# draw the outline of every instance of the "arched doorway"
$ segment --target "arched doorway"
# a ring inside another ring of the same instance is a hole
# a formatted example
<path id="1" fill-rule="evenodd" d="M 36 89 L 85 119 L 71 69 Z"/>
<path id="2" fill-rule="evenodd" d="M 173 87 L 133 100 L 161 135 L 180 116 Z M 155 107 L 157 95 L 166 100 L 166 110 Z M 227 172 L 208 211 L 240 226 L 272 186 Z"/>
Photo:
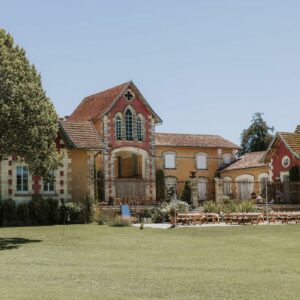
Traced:
<path id="1" fill-rule="evenodd" d="M 148 152 L 142 149 L 134 147 L 121 147 L 112 151 L 113 174 L 112 187 L 114 189 L 114 193 L 115 197 L 123 200 L 123 202 L 126 200 L 133 200 L 137 202 L 147 197 L 147 188 L 149 173 L 146 167 L 146 162 L 148 159 Z"/>

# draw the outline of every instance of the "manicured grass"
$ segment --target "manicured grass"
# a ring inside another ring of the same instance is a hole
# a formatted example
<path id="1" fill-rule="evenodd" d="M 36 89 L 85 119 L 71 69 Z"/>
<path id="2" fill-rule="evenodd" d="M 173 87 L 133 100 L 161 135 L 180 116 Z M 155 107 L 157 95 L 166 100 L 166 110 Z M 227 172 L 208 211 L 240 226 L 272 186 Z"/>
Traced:
<path id="1" fill-rule="evenodd" d="M 217 228 L 182 228 L 163 230 L 153 229 L 117 228 L 95 225 L 74 225 L 70 226 L 7 228 L 0 229 L 0 299 L 7 299 L 300 299 L 300 225 L 268 226 L 252 226 Z"/>

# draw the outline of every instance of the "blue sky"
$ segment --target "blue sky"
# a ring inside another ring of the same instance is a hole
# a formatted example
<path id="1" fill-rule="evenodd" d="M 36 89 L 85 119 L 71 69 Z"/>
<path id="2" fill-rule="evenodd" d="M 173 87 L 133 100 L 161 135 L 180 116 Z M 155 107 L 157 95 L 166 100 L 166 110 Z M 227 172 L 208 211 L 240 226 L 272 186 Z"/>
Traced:
<path id="1" fill-rule="evenodd" d="M 240 132 L 249 125 L 253 112 L 263 112 L 267 122 L 279 131 L 292 131 L 300 121 L 300 1 L 253 0 L 249 1 L 200 1 L 153 0 L 149 1 L 122 0 L 100 1 L 85 0 L 79 1 L 30 1 L 0 0 L 0 25 L 13 35 L 16 42 L 25 49 L 30 60 L 41 73 L 44 87 L 60 115 L 69 115 L 84 97 L 132 79 L 155 110 L 163 120 L 163 124 L 156 131 L 168 132 L 219 134 L 236 143 L 240 143 Z"/>

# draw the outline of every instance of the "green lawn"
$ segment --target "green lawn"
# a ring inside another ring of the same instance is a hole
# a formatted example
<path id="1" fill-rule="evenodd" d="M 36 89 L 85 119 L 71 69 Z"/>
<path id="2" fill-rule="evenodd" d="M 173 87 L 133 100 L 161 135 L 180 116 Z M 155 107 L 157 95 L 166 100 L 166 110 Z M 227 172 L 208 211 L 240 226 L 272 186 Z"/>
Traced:
<path id="1" fill-rule="evenodd" d="M 300 225 L 227 227 L 223 228 L 182 228 L 164 230 L 158 229 L 117 228 L 95 225 L 71 225 L 67 226 L 39 227 L 5 228 L 0 229 L 0 299 L 300 299 Z"/>

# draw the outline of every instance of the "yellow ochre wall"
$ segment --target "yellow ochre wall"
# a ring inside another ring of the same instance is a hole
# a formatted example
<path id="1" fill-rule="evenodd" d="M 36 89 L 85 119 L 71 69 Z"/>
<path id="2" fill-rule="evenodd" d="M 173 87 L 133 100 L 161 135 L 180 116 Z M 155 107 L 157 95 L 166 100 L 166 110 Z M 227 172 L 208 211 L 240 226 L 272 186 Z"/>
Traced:
<path id="1" fill-rule="evenodd" d="M 176 177 L 178 182 L 179 182 L 177 192 L 180 194 L 184 186 L 184 181 L 188 180 L 191 174 L 190 171 L 195 171 L 197 177 L 206 177 L 208 180 L 208 198 L 214 197 L 214 180 L 216 172 L 219 167 L 219 165 L 222 161 L 222 156 L 218 159 L 218 149 L 222 149 L 221 155 L 226 154 L 233 154 L 234 149 L 214 148 L 185 147 L 184 147 L 156 146 L 156 170 L 161 168 L 164 172 L 165 176 L 169 176 Z M 164 156 L 163 156 L 165 152 L 176 152 L 176 169 L 165 169 L 164 166 Z M 207 170 L 197 170 L 196 157 L 197 153 L 207 153 Z"/>
<path id="2" fill-rule="evenodd" d="M 225 170 L 220 172 L 220 174 L 221 178 L 230 177 L 232 181 L 232 188 L 233 196 L 236 197 L 237 195 L 237 191 L 236 178 L 241 175 L 253 175 L 254 177 L 254 192 L 259 193 L 260 193 L 259 175 L 263 173 L 265 173 L 269 174 L 269 170 L 267 166 L 260 166 L 262 167 L 246 168 L 234 170 Z"/>
<path id="3" fill-rule="evenodd" d="M 89 192 L 88 187 L 88 167 L 87 162 L 88 158 L 87 151 L 85 150 L 72 150 L 71 153 L 71 162 L 72 170 L 71 168 L 72 192 L 71 190 L 72 197 L 72 201 L 78 201 L 82 199 L 80 198 L 87 196 Z"/>

